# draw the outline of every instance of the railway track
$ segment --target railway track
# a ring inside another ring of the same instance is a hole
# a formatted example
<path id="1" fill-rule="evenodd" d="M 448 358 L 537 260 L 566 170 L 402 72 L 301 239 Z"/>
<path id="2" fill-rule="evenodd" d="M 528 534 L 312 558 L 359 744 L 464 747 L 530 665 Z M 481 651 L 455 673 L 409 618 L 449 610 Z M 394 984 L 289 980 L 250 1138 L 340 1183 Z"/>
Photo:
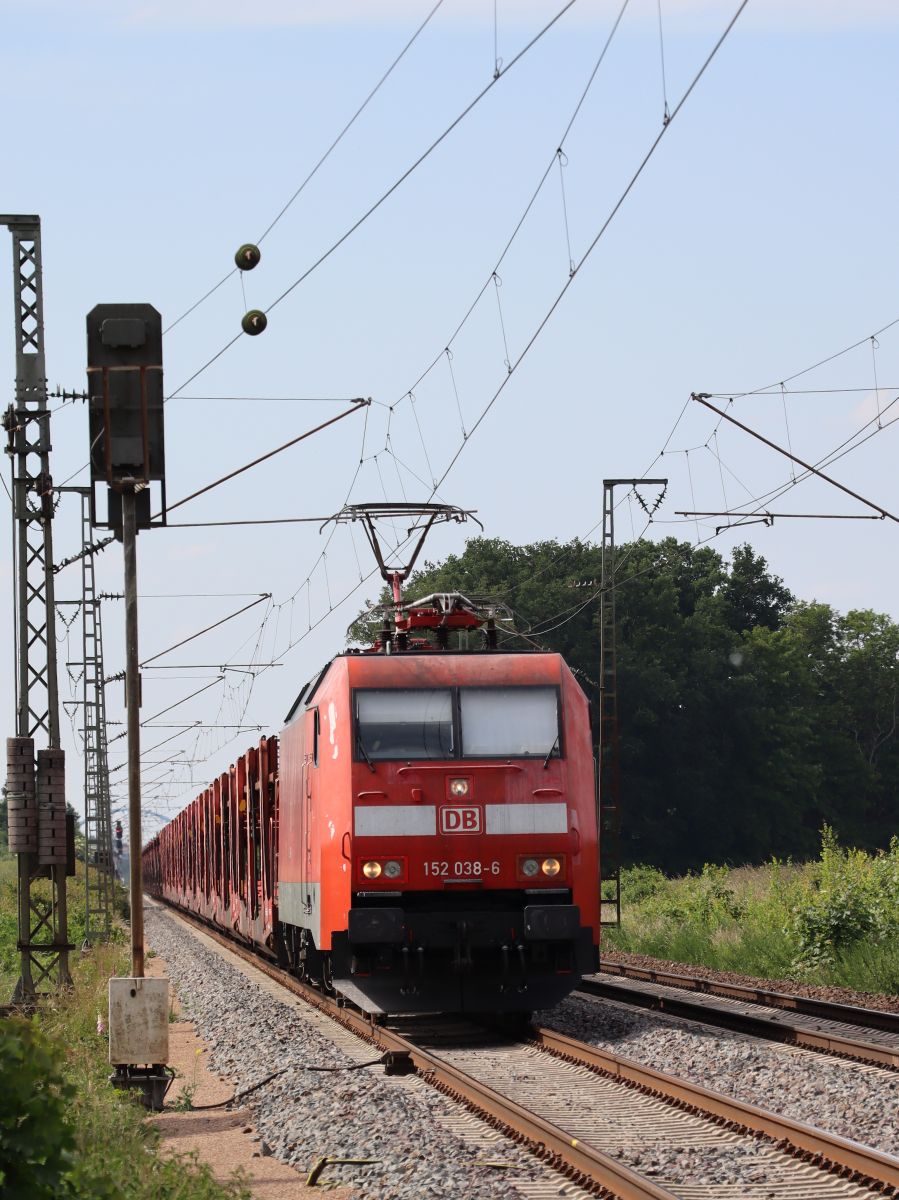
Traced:
<path id="1" fill-rule="evenodd" d="M 899 1196 L 899 1159 L 723 1096 L 546 1029 L 535 1029 L 521 1039 L 459 1019 L 405 1017 L 380 1023 L 297 980 L 217 930 L 178 911 L 179 918 L 381 1050 L 393 1071 L 411 1070 L 532 1151 L 587 1192 L 633 1200 L 752 1200 L 785 1195 L 794 1200 L 839 1200 L 876 1195 Z"/>
<path id="2" fill-rule="evenodd" d="M 583 980 L 577 991 L 587 995 L 615 1000 L 805 1048 L 849 1058 L 890 1069 L 899 1069 L 899 1014 L 820 1001 L 756 988 L 704 980 L 651 969 L 610 964 L 597 976 Z"/>

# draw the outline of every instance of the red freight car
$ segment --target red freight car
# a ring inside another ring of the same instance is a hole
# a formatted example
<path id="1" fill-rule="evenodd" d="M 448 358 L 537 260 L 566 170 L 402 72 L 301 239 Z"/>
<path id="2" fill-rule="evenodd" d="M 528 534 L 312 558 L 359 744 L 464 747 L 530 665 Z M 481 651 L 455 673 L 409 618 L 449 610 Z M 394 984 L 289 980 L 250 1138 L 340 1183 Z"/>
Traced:
<path id="1" fill-rule="evenodd" d="M 560 655 L 540 652 L 442 651 L 420 642 L 394 653 L 345 653 L 335 658 L 299 696 L 280 735 L 249 751 L 154 839 L 144 853 L 148 889 L 260 945 L 298 973 L 320 979 L 370 1011 L 529 1011 L 558 1002 L 596 964 L 599 936 L 599 891 L 594 766 L 587 699 Z M 419 624 L 427 624 L 425 608 L 418 608 Z"/>

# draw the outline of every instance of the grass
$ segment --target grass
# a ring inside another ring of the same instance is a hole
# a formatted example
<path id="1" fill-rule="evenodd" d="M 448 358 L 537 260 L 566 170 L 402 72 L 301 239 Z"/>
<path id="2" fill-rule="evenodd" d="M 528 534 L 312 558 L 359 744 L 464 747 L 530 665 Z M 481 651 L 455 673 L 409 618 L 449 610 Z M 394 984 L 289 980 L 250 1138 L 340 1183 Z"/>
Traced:
<path id="1" fill-rule="evenodd" d="M 785 978 L 887 994 L 899 994 L 899 840 L 894 839 L 889 850 L 875 856 L 840 846 L 832 830 L 824 828 L 819 859 L 807 864 L 771 862 L 761 867 L 733 869 L 707 865 L 701 873 L 670 880 L 650 866 L 636 866 L 622 873 L 622 926 L 605 934 L 607 946 L 625 951 L 767 978 Z"/>
<path id="2" fill-rule="evenodd" d="M 0 1002 L 4 1002 L 11 994 L 19 973 L 19 954 L 16 948 L 17 940 L 17 862 L 15 856 L 2 856 L 0 860 Z M 82 945 L 85 935 L 85 890 L 84 863 L 76 861 L 76 876 L 68 878 L 67 892 L 68 941 L 78 947 Z M 127 917 L 127 892 L 117 884 L 114 901 L 116 917 Z M 32 895 L 38 900 L 50 898 L 50 880 L 41 879 L 32 882 Z"/>
<path id="3" fill-rule="evenodd" d="M 110 1087 L 107 1039 L 98 1033 L 98 1015 L 106 1019 L 108 977 L 128 973 L 130 966 L 123 937 L 106 944 L 98 944 L 87 954 L 72 954 L 73 989 L 47 998 L 33 1017 L 0 1019 L 0 1195 L 21 1196 L 33 1200 L 247 1200 L 249 1192 L 238 1177 L 225 1183 L 215 1181 L 209 1168 L 192 1156 L 159 1154 L 159 1137 L 133 1095 Z M 5 978 L 15 974 L 15 872 L 3 861 L 0 865 L 0 956 Z M 79 944 L 78 921 L 83 932 L 83 880 L 80 903 L 70 880 L 71 941 Z M 10 873 L 12 880 L 12 925 L 9 912 Z"/>

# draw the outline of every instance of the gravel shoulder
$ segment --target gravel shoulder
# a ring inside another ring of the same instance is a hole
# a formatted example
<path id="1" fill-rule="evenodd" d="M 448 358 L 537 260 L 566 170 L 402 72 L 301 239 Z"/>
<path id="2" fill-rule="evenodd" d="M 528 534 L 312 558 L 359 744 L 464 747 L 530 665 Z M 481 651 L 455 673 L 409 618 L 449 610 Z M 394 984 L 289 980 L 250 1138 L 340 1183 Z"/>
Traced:
<path id="1" fill-rule="evenodd" d="M 151 1119 L 161 1137 L 163 1153 L 179 1154 L 192 1153 L 211 1166 L 217 1179 L 226 1180 L 238 1171 L 253 1200 L 300 1200 L 322 1195 L 320 1190 L 306 1186 L 303 1174 L 272 1157 L 263 1155 L 260 1145 L 260 1136 L 253 1126 L 251 1111 L 246 1108 L 219 1108 L 204 1112 L 202 1106 L 219 1104 L 234 1095 L 233 1085 L 219 1077 L 209 1066 L 209 1046 L 198 1036 L 193 1021 L 177 1019 L 169 1027 L 170 1052 L 168 1065 L 178 1073 L 167 1099 L 168 1110 Z M 158 956 L 147 960 L 147 976 L 162 977 L 168 974 L 168 964 Z M 334 1200 L 344 1200 L 350 1194 L 346 1188 L 330 1192 Z M 181 1016 L 178 998 L 175 993 L 172 1006 L 176 1017 Z M 193 1110 L 187 1107 L 188 1096 L 191 1104 L 201 1107 Z"/>

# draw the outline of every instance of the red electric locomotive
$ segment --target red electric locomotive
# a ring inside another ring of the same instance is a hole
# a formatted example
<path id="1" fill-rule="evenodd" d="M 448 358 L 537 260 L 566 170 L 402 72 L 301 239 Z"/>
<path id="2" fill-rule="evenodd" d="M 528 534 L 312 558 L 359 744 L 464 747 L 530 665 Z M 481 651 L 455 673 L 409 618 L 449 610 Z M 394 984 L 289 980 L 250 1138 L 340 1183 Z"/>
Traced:
<path id="1" fill-rule="evenodd" d="M 529 1011 L 559 1002 L 597 963 L 600 923 L 595 774 L 587 698 L 557 653 L 500 651 L 489 628 L 483 649 L 447 650 L 447 628 L 483 625 L 483 617 L 459 596 L 435 596 L 404 609 L 402 631 L 384 631 L 375 651 L 341 653 L 301 692 L 278 739 L 263 739 L 152 840 L 144 854 L 147 889 L 263 947 L 300 975 L 319 979 L 370 1012 Z M 428 626 L 438 630 L 437 645 L 407 635 Z"/>

